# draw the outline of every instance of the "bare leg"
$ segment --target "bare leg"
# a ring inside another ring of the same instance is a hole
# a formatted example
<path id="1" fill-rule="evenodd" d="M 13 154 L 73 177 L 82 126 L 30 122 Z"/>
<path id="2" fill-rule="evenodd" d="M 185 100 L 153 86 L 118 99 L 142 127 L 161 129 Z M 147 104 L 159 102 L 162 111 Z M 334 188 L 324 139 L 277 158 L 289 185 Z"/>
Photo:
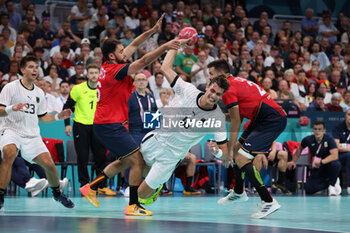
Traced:
<path id="1" fill-rule="evenodd" d="M 59 185 L 59 179 L 57 167 L 55 165 L 49 153 L 45 152 L 37 156 L 33 161 L 38 164 L 42 167 L 44 168 L 47 178 L 48 181 L 51 187 L 58 187 Z"/>
<path id="2" fill-rule="evenodd" d="M 6 189 L 7 186 L 11 179 L 12 165 L 15 159 L 18 152 L 17 148 L 15 144 L 9 144 L 4 147 L 2 151 L 3 153 L 3 157 L 2 161 L 0 165 L 0 189 Z"/>

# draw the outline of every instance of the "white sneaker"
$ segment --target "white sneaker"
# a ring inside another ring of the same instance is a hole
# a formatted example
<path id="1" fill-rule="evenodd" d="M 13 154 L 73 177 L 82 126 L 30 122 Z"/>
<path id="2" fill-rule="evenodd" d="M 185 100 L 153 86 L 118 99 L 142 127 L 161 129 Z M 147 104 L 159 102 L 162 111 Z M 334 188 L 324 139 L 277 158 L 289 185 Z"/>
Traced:
<path id="1" fill-rule="evenodd" d="M 40 193 L 45 189 L 48 187 L 48 181 L 45 179 L 40 179 L 36 186 L 35 187 L 35 188 L 31 189 L 31 192 L 30 190 L 32 197 L 34 197 L 36 196 Z"/>
<path id="2" fill-rule="evenodd" d="M 347 192 L 349 196 L 350 194 L 350 187 L 347 187 Z"/>
<path id="3" fill-rule="evenodd" d="M 337 192 L 336 191 L 335 186 L 329 185 L 328 190 L 328 195 L 331 196 L 337 196 Z"/>
<path id="4" fill-rule="evenodd" d="M 63 193 L 65 188 L 67 185 L 69 181 L 67 178 L 63 178 L 65 179 L 59 181 L 59 185 L 60 183 L 59 188 L 61 192 L 62 193 Z"/>
<path id="5" fill-rule="evenodd" d="M 340 185 L 340 180 L 338 177 L 337 180 L 334 187 L 335 187 L 336 194 L 337 196 L 341 195 L 342 189 Z"/>
<path id="6" fill-rule="evenodd" d="M 229 189 L 229 193 L 226 197 L 219 199 L 217 203 L 224 206 L 236 203 L 244 202 L 248 200 L 249 199 L 245 191 L 241 194 L 236 194 L 232 188 L 230 191 Z"/>
<path id="7" fill-rule="evenodd" d="M 252 218 L 260 219 L 263 218 L 279 209 L 281 207 L 278 202 L 274 199 L 273 198 L 273 202 L 269 203 L 267 202 L 261 201 L 258 212 L 255 213 L 251 215 L 251 219 Z"/>
<path id="8" fill-rule="evenodd" d="M 44 179 L 37 179 L 33 177 L 26 183 L 25 189 L 27 192 L 31 192 L 35 191 L 39 189 L 42 189 L 47 184 L 47 180 L 43 178 Z"/>

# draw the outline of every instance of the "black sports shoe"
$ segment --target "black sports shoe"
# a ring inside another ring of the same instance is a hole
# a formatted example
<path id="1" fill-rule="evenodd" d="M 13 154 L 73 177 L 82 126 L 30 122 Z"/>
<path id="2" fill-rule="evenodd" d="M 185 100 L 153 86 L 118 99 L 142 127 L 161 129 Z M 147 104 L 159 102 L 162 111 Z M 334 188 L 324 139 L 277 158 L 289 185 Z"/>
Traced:
<path id="1" fill-rule="evenodd" d="M 75 206 L 75 204 L 67 197 L 63 194 L 61 192 L 60 196 L 56 197 L 58 198 L 54 197 L 53 198 L 54 200 L 61 203 L 61 204 L 67 208 L 74 208 Z"/>

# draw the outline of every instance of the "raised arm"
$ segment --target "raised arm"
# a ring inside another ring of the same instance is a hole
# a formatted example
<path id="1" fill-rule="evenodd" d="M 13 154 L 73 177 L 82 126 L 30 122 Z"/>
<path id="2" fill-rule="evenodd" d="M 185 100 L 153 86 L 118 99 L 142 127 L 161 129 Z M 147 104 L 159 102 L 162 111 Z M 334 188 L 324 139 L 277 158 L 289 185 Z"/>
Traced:
<path id="1" fill-rule="evenodd" d="M 161 70 L 165 76 L 167 80 L 170 84 L 174 82 L 173 81 L 177 75 L 177 74 L 173 69 L 173 65 L 175 57 L 177 54 L 177 50 L 170 50 L 165 57 L 165 58 L 161 67 Z"/>
<path id="2" fill-rule="evenodd" d="M 147 54 L 141 58 L 130 64 L 128 71 L 128 75 L 134 74 L 150 64 L 151 63 L 164 53 L 167 50 L 175 49 L 175 53 L 180 46 L 180 42 L 178 39 L 174 39 L 170 41 L 157 48 L 157 49 Z"/>
<path id="3" fill-rule="evenodd" d="M 163 18 L 164 18 L 164 14 L 163 14 L 154 26 L 154 27 L 147 31 L 143 33 L 132 41 L 124 50 L 124 51 L 126 55 L 126 59 L 130 58 L 130 57 L 142 43 L 146 40 L 153 34 L 158 31 L 161 27 Z"/>

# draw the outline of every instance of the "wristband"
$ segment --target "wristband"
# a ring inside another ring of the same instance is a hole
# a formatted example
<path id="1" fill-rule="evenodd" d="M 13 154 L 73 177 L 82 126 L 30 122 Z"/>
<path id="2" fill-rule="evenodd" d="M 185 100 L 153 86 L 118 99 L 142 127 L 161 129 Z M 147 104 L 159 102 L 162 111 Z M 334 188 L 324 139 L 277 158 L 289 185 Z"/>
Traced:
<path id="1" fill-rule="evenodd" d="M 11 106 L 7 106 L 5 109 L 5 111 L 8 115 L 12 113 L 13 112 L 14 112 L 12 108 L 13 106 L 12 104 Z"/>
<path id="2" fill-rule="evenodd" d="M 324 165 L 323 164 L 321 159 L 320 162 L 320 166 Z"/>
<path id="3" fill-rule="evenodd" d="M 218 149 L 217 153 L 216 154 L 212 154 L 217 158 L 218 158 L 218 159 L 222 157 L 223 154 L 221 149 Z"/>
<path id="4" fill-rule="evenodd" d="M 55 113 L 55 119 L 54 117 L 55 121 L 59 121 L 60 120 L 57 113 L 56 115 Z"/>

